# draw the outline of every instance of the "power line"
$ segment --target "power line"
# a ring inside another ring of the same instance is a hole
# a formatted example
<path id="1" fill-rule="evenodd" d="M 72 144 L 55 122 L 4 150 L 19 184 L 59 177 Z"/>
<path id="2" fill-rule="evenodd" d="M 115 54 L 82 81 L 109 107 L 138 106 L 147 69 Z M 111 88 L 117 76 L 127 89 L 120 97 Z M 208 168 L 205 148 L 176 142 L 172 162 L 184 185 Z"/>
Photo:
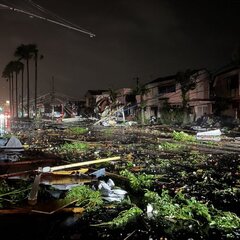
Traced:
<path id="1" fill-rule="evenodd" d="M 82 29 L 77 26 L 71 26 L 68 24 L 64 23 L 51 19 L 44 17 L 41 16 L 31 12 L 23 10 L 18 8 L 3 4 L 0 4 L 0 7 L 4 7 L 2 8 L 10 10 L 12 11 L 21 13 L 27 15 L 31 17 L 33 17 L 53 23 L 69 29 L 86 34 L 90 36 L 90 37 L 94 37 L 97 36 L 93 33 L 87 30 Z"/>
<path id="2" fill-rule="evenodd" d="M 84 29 L 73 23 L 63 18 L 62 18 L 54 13 L 50 11 L 49 10 L 44 8 L 41 6 L 30 0 L 24 0 L 29 3 L 34 7 L 41 11 L 42 12 L 55 18 L 59 20 L 59 21 L 69 25 L 80 29 L 85 31 L 89 31 L 85 29 Z"/>

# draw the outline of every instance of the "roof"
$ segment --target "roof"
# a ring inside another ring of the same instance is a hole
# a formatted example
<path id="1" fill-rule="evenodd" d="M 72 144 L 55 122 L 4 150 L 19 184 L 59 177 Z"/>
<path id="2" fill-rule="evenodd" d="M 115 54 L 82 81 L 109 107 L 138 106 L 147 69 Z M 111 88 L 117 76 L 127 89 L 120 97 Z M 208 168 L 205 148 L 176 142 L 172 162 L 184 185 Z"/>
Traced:
<path id="1" fill-rule="evenodd" d="M 233 70 L 240 69 L 240 66 L 238 65 L 234 65 L 230 64 L 232 65 L 227 65 L 222 67 L 214 72 L 214 77 L 216 77 L 222 74 L 224 74 Z"/>
<path id="2" fill-rule="evenodd" d="M 150 82 L 146 83 L 147 84 L 156 83 L 164 81 L 171 80 L 176 78 L 176 75 L 169 75 L 171 76 L 160 77 Z"/>
<path id="3" fill-rule="evenodd" d="M 100 95 L 104 92 L 108 92 L 108 90 L 88 90 L 87 93 L 90 93 L 92 95 Z"/>
<path id="4" fill-rule="evenodd" d="M 160 77 L 152 81 L 145 84 L 145 85 L 154 83 L 163 82 L 168 80 L 172 80 L 176 79 L 177 74 L 173 75 L 171 75 L 163 77 Z M 193 69 L 192 71 L 195 73 L 200 72 L 198 71 L 207 70 L 204 68 L 200 68 L 202 69 Z"/>

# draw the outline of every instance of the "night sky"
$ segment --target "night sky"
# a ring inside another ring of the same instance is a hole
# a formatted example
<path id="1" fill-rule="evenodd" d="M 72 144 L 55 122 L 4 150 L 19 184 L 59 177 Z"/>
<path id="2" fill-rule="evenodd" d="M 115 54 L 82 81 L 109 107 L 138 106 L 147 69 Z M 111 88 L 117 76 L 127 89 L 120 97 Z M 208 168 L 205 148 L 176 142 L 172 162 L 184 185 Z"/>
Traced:
<path id="1" fill-rule="evenodd" d="M 36 3 L 60 16 L 97 35 L 93 39 L 87 35 L 35 18 L 31 18 L 26 15 L 3 9 L 0 10 L 0 27 L 1 31 L 0 44 L 0 73 L 10 60 L 14 60 L 13 53 L 18 45 L 33 43 L 37 44 L 40 52 L 45 58 L 39 62 L 39 95 L 49 92 L 51 88 L 51 80 L 54 76 L 56 91 L 62 93 L 82 99 L 87 89 L 101 89 L 129 87 L 135 87 L 137 76 L 142 84 L 161 76 L 174 74 L 178 71 L 190 68 L 201 68 L 205 67 L 212 71 L 230 62 L 232 53 L 240 42 L 240 1 L 222 0 L 201 1 L 171 0 L 75 0 L 35 0 Z M 6 1 L 0 0 L 1 4 L 13 4 L 17 7 L 41 15 L 39 11 L 33 9 L 27 1 L 21 0 L 12 0 Z M 1 99 L 6 98 L 8 93 L 5 79 L 1 79 Z M 33 70 L 31 87 L 33 87 Z"/>

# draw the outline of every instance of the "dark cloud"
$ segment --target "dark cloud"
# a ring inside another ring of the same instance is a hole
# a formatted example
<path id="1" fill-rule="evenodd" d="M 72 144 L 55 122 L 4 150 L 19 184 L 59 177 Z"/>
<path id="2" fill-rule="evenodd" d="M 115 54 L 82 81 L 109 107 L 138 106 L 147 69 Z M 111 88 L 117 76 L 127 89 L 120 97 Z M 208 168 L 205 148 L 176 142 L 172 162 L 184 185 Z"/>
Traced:
<path id="1" fill-rule="evenodd" d="M 74 23 L 95 33 L 97 37 L 92 39 L 88 36 L 39 19 L 29 17 L 25 15 L 4 10 L 0 10 L 0 27 L 1 31 L 0 46 L 0 72 L 12 58 L 15 48 L 22 43 L 36 43 L 45 57 L 39 64 L 40 94 L 50 91 L 51 80 L 54 76 L 57 91 L 80 98 L 89 89 L 130 87 L 135 85 L 134 77 L 138 76 L 143 83 L 157 77 L 173 73 L 186 68 L 206 67 L 213 69 L 228 62 L 232 51 L 240 38 L 239 27 L 240 17 L 239 13 L 240 7 L 239 1 L 201 1 L 145 0 L 100 0 L 39 0 L 35 1 L 45 8 Z M 29 5 L 28 1 L 13 0 L 9 1 L 0 1 L 3 4 L 10 3 L 29 11 L 33 11 L 37 14 L 41 13 Z M 1 92 L 6 91 L 7 87 L 3 79 Z"/>

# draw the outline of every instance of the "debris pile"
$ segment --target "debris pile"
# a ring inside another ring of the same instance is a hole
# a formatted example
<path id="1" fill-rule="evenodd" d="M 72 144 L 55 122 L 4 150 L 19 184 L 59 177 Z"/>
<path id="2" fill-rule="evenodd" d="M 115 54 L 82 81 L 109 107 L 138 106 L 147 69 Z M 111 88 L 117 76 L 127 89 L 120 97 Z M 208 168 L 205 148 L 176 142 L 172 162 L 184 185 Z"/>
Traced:
<path id="1" fill-rule="evenodd" d="M 26 137 L 27 133 L 17 135 L 20 141 L 28 144 L 28 150 L 21 151 L 21 155 L 16 162 L 1 162 L 1 167 L 6 166 L 1 170 L 0 201 L 0 214 L 5 226 L 8 222 L 6 215 L 14 214 L 19 220 L 19 226 L 23 225 L 22 215 L 39 219 L 44 219 L 41 225 L 44 229 L 37 239 L 42 239 L 45 233 L 49 239 L 58 239 L 63 237 L 67 239 L 125 239 L 129 238 L 136 239 L 223 239 L 228 238 L 237 239 L 240 235 L 240 219 L 239 204 L 240 194 L 239 169 L 240 155 L 239 144 L 235 138 L 226 137 L 220 129 L 205 131 L 186 131 L 163 126 L 153 125 L 145 127 L 134 126 L 128 127 L 106 127 L 98 125 L 81 129 L 80 126 L 69 126 L 65 128 L 50 128 L 32 131 L 32 142 Z M 31 225 L 30 231 L 37 231 L 36 225 Z M 80 149 L 79 143 L 87 145 L 86 149 Z M 6 147 L 6 141 L 1 145 Z"/>

